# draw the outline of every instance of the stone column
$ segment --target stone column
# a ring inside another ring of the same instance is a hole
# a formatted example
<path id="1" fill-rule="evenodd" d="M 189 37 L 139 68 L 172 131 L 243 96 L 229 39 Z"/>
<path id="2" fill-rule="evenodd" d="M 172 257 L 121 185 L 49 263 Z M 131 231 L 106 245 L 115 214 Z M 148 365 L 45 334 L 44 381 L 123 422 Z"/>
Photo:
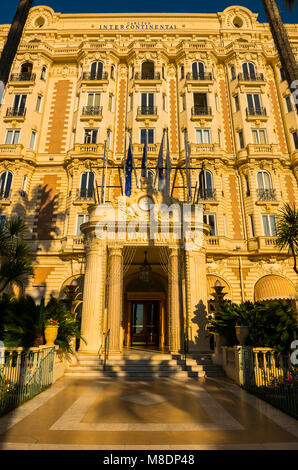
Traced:
<path id="1" fill-rule="evenodd" d="M 86 265 L 84 281 L 83 301 L 81 331 L 82 337 L 86 340 L 86 345 L 81 339 L 80 344 L 80 352 L 94 354 L 98 354 L 98 352 L 102 342 L 102 319 L 104 295 L 104 283 L 106 259 L 106 248 L 104 245 L 100 246 L 95 241 L 91 245 L 86 247 Z"/>
<path id="2" fill-rule="evenodd" d="M 109 344 L 109 349 L 110 353 L 120 352 L 121 347 L 120 342 L 121 317 L 122 311 L 122 288 L 123 280 L 122 257 L 122 249 L 112 247 L 109 252 L 109 276 L 108 299 L 108 328 L 110 329 Z"/>
<path id="3" fill-rule="evenodd" d="M 170 248 L 169 265 L 169 331 L 169 348 L 171 352 L 178 352 L 181 347 L 181 321 L 180 317 L 179 286 L 180 277 L 179 264 L 179 256 L 178 248 Z"/>
<path id="4" fill-rule="evenodd" d="M 207 289 L 206 266 L 206 255 L 204 250 L 199 251 L 193 250 L 195 251 L 186 251 L 186 282 L 187 298 L 188 328 L 189 352 L 205 352 L 210 351 L 210 340 L 209 335 L 205 328 L 207 324 Z"/>

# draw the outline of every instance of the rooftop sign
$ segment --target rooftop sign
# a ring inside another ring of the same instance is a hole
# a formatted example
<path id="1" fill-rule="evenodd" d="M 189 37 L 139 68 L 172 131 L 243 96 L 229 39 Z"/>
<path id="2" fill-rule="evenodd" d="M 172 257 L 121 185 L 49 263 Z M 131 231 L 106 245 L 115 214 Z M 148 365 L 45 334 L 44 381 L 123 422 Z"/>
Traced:
<path id="1" fill-rule="evenodd" d="M 149 21 L 142 21 L 140 22 L 136 21 L 132 21 L 124 24 L 109 24 L 99 25 L 99 29 L 102 30 L 118 30 L 122 31 L 143 30 L 175 30 L 177 29 L 177 25 L 169 24 L 153 24 Z"/>

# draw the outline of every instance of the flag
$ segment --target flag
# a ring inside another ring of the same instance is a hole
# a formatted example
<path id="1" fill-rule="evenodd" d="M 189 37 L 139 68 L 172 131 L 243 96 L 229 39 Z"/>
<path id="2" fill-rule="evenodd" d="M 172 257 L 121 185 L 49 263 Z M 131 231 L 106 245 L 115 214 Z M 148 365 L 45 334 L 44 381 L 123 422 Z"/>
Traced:
<path id="1" fill-rule="evenodd" d="M 130 196 L 131 192 L 131 177 L 132 171 L 134 164 L 132 150 L 131 146 L 131 142 L 130 140 L 129 144 L 126 161 L 125 172 L 125 194 L 126 196 Z"/>
<path id="2" fill-rule="evenodd" d="M 170 196 L 170 181 L 171 165 L 170 156 L 169 145 L 168 130 L 167 133 L 167 148 L 166 157 L 165 174 L 165 178 L 164 195 L 166 196 Z"/>
<path id="3" fill-rule="evenodd" d="M 163 150 L 164 132 L 163 134 L 159 152 L 156 169 L 156 173 L 155 177 L 154 186 L 155 188 L 156 180 L 158 177 L 158 190 L 161 191 L 164 189 L 165 182 L 163 166 Z"/>
<path id="4" fill-rule="evenodd" d="M 142 161 L 141 166 L 141 176 L 143 177 L 147 177 L 147 132 L 146 134 L 146 139 L 144 144 L 143 153 Z"/>

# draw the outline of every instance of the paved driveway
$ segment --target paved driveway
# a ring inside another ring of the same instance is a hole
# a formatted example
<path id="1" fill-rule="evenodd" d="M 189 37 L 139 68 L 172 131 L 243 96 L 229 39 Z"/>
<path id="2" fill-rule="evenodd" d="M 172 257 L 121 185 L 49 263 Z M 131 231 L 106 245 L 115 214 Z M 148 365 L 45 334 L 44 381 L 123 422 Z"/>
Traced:
<path id="1" fill-rule="evenodd" d="M 197 381 L 191 379 L 183 381 L 171 379 L 155 380 L 86 379 L 62 378 L 49 389 L 12 412 L 0 419 L 0 449 L 182 449 L 298 449 L 298 422 L 259 399 L 247 393 L 226 379 L 204 379 Z"/>

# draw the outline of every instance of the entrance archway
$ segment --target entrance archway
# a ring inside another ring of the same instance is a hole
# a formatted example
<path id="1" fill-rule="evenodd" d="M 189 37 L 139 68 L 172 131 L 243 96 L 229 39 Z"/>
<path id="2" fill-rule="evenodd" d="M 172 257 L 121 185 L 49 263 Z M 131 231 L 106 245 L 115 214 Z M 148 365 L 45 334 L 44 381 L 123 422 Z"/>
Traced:
<path id="1" fill-rule="evenodd" d="M 155 273 L 151 273 L 150 283 L 140 279 L 139 274 L 134 274 L 127 280 L 124 293 L 123 330 L 123 345 L 128 348 L 135 348 L 158 349 L 163 350 L 167 348 L 168 342 L 167 312 L 166 305 L 166 289 L 164 285 L 164 281 L 161 276 Z"/>

